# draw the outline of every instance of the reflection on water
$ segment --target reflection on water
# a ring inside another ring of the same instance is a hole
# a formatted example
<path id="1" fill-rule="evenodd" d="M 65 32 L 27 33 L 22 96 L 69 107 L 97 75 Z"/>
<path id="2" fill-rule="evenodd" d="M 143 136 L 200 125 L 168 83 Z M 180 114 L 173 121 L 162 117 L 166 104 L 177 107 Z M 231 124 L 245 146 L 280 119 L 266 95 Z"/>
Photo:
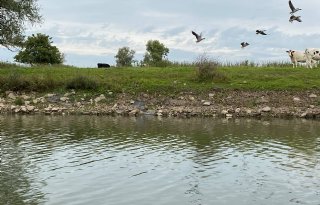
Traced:
<path id="1" fill-rule="evenodd" d="M 276 120 L 268 121 L 239 119 L 235 120 L 215 119 L 176 119 L 106 117 L 78 116 L 59 117 L 45 116 L 0 116 L 1 159 L 0 170 L 0 204 L 74 204 L 143 205 L 156 204 L 197 205 L 214 204 L 218 205 L 285 204 L 303 204 L 320 205 L 320 122 L 300 120 Z"/>

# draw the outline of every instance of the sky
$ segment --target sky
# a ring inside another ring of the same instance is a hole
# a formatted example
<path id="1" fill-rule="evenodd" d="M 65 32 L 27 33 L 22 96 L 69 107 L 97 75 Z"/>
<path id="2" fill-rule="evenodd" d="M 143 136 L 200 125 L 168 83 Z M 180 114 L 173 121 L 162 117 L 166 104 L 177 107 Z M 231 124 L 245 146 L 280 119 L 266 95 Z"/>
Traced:
<path id="1" fill-rule="evenodd" d="M 205 54 L 211 58 L 224 62 L 239 62 L 247 60 L 259 63 L 278 61 L 290 61 L 285 50 L 304 50 L 311 47 L 320 48 L 320 0 L 292 0 L 295 7 L 302 8 L 295 14 L 301 16 L 302 22 L 289 22 L 290 12 L 287 0 L 204 0 L 71 0 L 37 0 L 40 8 L 40 14 L 44 17 L 41 25 L 27 26 L 26 36 L 37 33 L 43 33 L 52 37 L 53 43 L 65 56 L 65 64 L 80 67 L 96 67 L 98 63 L 108 63 L 115 66 L 115 56 L 119 48 L 126 46 L 136 51 L 135 59 L 141 61 L 146 50 L 147 40 L 158 40 L 169 48 L 168 60 L 172 61 L 185 62 L 193 62 L 201 55 Z M 17 54 L 4 48 L 0 48 L 0 61 L 13 62 L 13 56 Z M 199 43 L 195 43 L 196 38 L 191 34 L 192 30 L 203 35 L 206 39 Z M 254 34 L 256 29 L 265 29 L 269 35 L 263 36 Z M 240 45 L 242 41 L 250 43 L 248 47 L 242 49 Z"/>

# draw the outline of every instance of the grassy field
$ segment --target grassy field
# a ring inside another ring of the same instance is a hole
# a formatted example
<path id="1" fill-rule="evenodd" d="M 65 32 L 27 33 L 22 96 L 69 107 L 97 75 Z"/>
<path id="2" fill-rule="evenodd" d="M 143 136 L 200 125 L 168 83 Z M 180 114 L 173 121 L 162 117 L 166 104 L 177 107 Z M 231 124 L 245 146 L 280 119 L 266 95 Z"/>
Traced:
<path id="1" fill-rule="evenodd" d="M 200 81 L 197 76 L 197 69 L 193 66 L 175 67 L 157 68 L 153 67 L 143 68 L 112 68 L 108 69 L 88 68 L 80 68 L 65 66 L 47 66 L 25 67 L 2 63 L 0 66 L 0 88 L 1 92 L 9 90 L 17 91 L 56 92 L 65 92 L 70 89 L 80 90 L 84 90 L 95 93 L 102 93 L 111 91 L 115 93 L 124 92 L 132 94 L 143 92 L 166 94 L 175 94 L 181 92 L 190 92 L 199 93 L 208 92 L 214 88 L 227 89 L 260 90 L 297 90 L 320 89 L 320 70 L 316 68 L 314 69 L 308 69 L 303 67 L 297 68 L 292 68 L 291 65 L 271 65 L 258 67 L 254 66 L 219 66 L 217 69 L 219 76 L 211 80 Z"/>

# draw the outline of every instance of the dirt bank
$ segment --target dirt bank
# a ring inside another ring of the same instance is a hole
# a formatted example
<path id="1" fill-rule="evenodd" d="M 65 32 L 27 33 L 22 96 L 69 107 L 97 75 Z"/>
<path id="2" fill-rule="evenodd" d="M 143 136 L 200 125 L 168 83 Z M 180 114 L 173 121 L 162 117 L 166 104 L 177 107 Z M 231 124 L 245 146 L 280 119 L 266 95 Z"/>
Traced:
<path id="1" fill-rule="evenodd" d="M 127 116 L 150 115 L 167 117 L 171 116 L 176 117 L 211 117 L 215 116 L 220 117 L 234 118 L 241 117 L 266 117 L 289 118 L 320 118 L 320 93 L 318 90 L 298 91 L 254 91 L 232 90 L 220 90 L 218 89 L 206 94 L 183 93 L 168 96 L 162 95 L 154 95 L 143 93 L 136 95 L 107 93 L 90 96 L 87 94 L 79 94 L 73 91 L 68 93 L 60 94 L 55 93 L 42 95 L 35 93 L 15 93 L 7 90 L 0 99 L 0 112 L 4 114 L 39 114 L 62 115 L 80 114 L 93 115 L 120 115 Z"/>

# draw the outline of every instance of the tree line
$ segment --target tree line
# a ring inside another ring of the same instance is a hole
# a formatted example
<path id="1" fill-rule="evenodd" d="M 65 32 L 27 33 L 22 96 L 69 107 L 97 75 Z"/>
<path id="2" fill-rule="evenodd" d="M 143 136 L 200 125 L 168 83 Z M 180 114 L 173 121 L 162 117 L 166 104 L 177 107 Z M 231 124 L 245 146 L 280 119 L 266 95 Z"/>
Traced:
<path id="1" fill-rule="evenodd" d="M 60 52 L 58 48 L 52 45 L 53 42 L 51 37 L 45 34 L 37 33 L 39 34 L 33 34 L 26 38 L 24 35 L 27 23 L 31 25 L 42 22 L 42 18 L 39 12 L 39 7 L 37 4 L 37 0 L 23 0 L 19 1 L 13 0 L 0 0 L 0 44 L 11 51 L 19 51 L 17 55 L 14 58 L 16 62 L 31 64 L 62 64 L 64 61 L 64 54 Z M 138 61 L 133 58 L 136 52 L 128 47 L 124 47 L 120 48 L 115 56 L 116 64 L 117 67 L 129 67 L 134 65 L 142 66 L 146 65 L 151 66 L 164 66 L 169 62 L 166 58 L 170 50 L 162 43 L 157 40 L 149 40 L 146 45 L 146 52 L 142 60 Z"/>

